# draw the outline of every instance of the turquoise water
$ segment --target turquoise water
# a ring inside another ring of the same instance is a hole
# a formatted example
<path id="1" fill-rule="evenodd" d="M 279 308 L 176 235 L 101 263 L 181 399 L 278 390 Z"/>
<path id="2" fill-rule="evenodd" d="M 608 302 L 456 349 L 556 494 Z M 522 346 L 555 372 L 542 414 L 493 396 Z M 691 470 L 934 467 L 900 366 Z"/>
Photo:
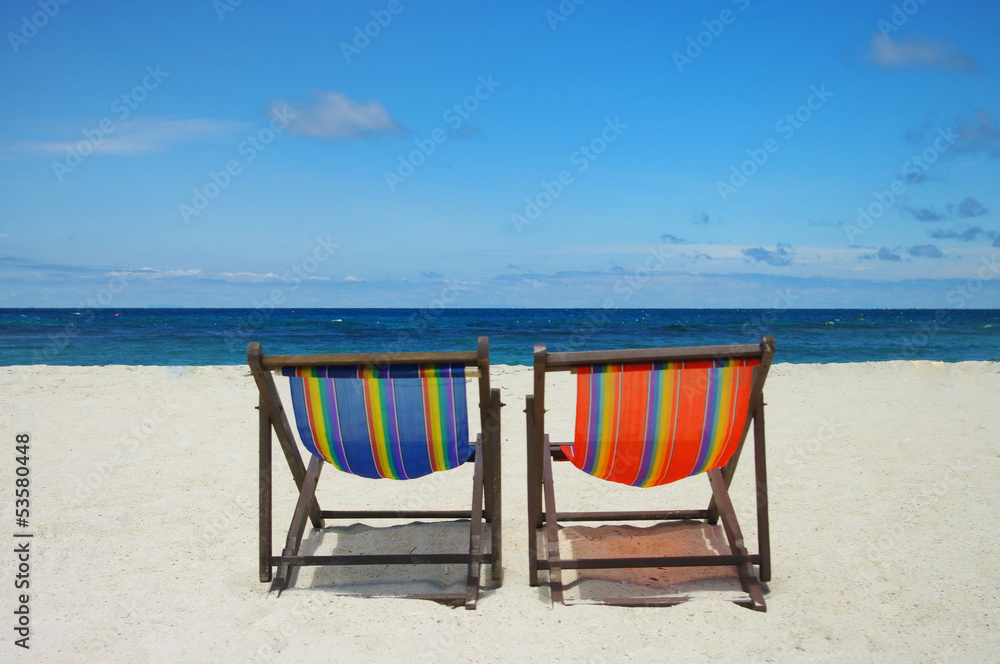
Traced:
<path id="1" fill-rule="evenodd" d="M 551 351 L 757 342 L 762 334 L 775 334 L 778 350 L 776 361 L 797 363 L 874 361 L 899 359 L 962 360 L 1000 360 L 1000 310 L 877 310 L 621 309 L 610 311 L 595 309 L 145 309 L 0 309 L 0 365 L 46 364 L 59 365 L 243 365 L 248 341 L 261 341 L 266 353 L 365 352 L 474 349 L 478 335 L 489 335 L 493 364 L 530 365 L 533 344 L 545 343 Z"/>

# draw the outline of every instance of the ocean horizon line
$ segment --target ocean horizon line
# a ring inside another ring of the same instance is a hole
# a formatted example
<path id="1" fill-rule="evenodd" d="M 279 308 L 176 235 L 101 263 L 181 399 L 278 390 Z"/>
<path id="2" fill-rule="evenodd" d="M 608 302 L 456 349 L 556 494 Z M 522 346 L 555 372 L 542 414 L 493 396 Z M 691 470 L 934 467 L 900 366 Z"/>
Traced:
<path id="1" fill-rule="evenodd" d="M 531 365 L 534 344 L 545 344 L 553 351 L 756 343 L 765 333 L 776 336 L 778 363 L 845 362 L 920 359 L 945 361 L 1000 360 L 1000 310 L 968 309 L 753 309 L 711 308 L 693 309 L 509 308 L 216 308 L 142 308 L 62 308 L 0 309 L 0 365 L 143 365 L 192 366 L 244 364 L 249 341 L 261 342 L 266 352 L 283 354 L 434 351 L 474 348 L 479 335 L 490 337 L 491 359 L 496 364 Z"/>
<path id="2" fill-rule="evenodd" d="M 798 307 L 794 306 L 780 307 L 633 307 L 617 306 L 612 308 L 599 306 L 585 307 L 553 307 L 531 306 L 481 307 L 474 306 L 460 307 L 445 306 L 441 307 L 417 307 L 395 306 L 374 307 L 366 306 L 334 306 L 252 307 L 167 305 L 131 306 L 110 306 L 98 305 L 70 307 L 66 306 L 50 307 L 41 306 L 21 307 L 0 307 L 0 312 L 13 311 L 33 311 L 42 310 L 63 311 L 98 310 L 106 311 L 121 310 L 219 310 L 250 311 L 262 309 L 280 311 L 307 310 L 446 310 L 454 311 L 463 310 L 548 310 L 585 311 L 592 310 L 625 311 L 780 311 L 788 310 L 801 311 L 919 311 L 928 312 L 945 311 L 952 312 L 973 310 L 978 311 L 1000 311 L 998 307 L 869 307 L 858 306 L 850 307 Z"/>

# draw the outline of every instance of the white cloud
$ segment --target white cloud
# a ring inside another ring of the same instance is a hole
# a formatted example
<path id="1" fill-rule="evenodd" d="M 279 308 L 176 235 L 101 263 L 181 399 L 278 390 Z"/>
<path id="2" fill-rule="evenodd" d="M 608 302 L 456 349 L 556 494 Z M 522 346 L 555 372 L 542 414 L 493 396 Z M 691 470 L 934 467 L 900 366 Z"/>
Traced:
<path id="1" fill-rule="evenodd" d="M 343 278 L 343 281 L 348 282 L 360 282 L 364 280 L 355 276 L 349 275 Z"/>
<path id="2" fill-rule="evenodd" d="M 889 35 L 875 34 L 871 38 L 867 56 L 870 61 L 884 68 L 902 68 L 911 67 L 940 68 L 961 71 L 969 71 L 975 69 L 976 63 L 973 58 L 963 53 L 953 44 L 941 41 L 933 41 L 914 35 L 894 43 Z"/>
<path id="3" fill-rule="evenodd" d="M 299 280 L 312 281 L 329 281 L 329 278 L 316 275 L 312 275 L 305 277 L 299 277 L 290 274 L 280 275 L 271 272 L 265 273 L 241 272 L 222 272 L 211 276 L 228 281 L 235 282 L 255 283 L 266 282 L 294 282 Z"/>
<path id="4" fill-rule="evenodd" d="M 18 146 L 23 153 L 62 155 L 71 150 L 81 154 L 91 154 L 115 156 L 133 156 L 161 152 L 173 144 L 202 138 L 229 135 L 250 125 L 244 123 L 197 118 L 170 120 L 152 118 L 143 120 L 111 121 L 110 132 L 101 128 L 101 121 L 85 127 L 75 136 L 62 137 L 55 140 L 42 140 L 22 141 Z M 81 149 L 82 144 L 90 147 Z"/>
<path id="5" fill-rule="evenodd" d="M 133 270 L 124 270 L 108 272 L 105 276 L 112 277 L 116 277 L 126 281 L 137 279 L 143 279 L 152 280 L 183 277 L 193 277 L 204 276 L 203 272 L 197 269 L 185 270 L 169 270 L 165 271 L 152 268 L 145 267 Z"/>
<path id="6" fill-rule="evenodd" d="M 342 93 L 322 90 L 312 90 L 312 100 L 294 105 L 277 98 L 270 107 L 270 113 L 274 115 L 285 112 L 286 107 L 290 107 L 294 113 L 290 118 L 287 128 L 291 132 L 317 138 L 334 140 L 338 139 L 353 140 L 370 138 L 373 134 L 399 132 L 403 129 L 377 100 L 370 100 L 364 103 L 355 102 Z"/>
<path id="7" fill-rule="evenodd" d="M 782 246 L 769 249 L 757 245 L 721 244 L 694 244 L 674 245 L 666 243 L 638 244 L 620 243 L 603 245 L 562 245 L 522 252 L 525 264 L 546 265 L 547 269 L 537 272 L 517 274 L 506 272 L 502 278 L 524 282 L 529 278 L 544 280 L 569 275 L 581 275 L 581 288 L 588 287 L 591 279 L 620 279 L 635 275 L 640 280 L 648 274 L 661 278 L 665 275 L 681 273 L 691 276 L 734 275 L 778 275 L 797 278 L 876 279 L 893 280 L 919 278 L 955 278 L 974 273 L 982 256 L 995 254 L 997 249 L 989 247 L 964 247 L 961 258 L 946 247 L 942 248 L 943 258 L 948 259 L 937 264 L 933 275 L 927 275 L 926 264 L 904 256 L 909 245 L 892 249 L 903 259 L 899 262 L 888 260 L 864 260 L 875 257 L 879 247 Z M 610 259 L 622 267 L 618 271 L 594 267 L 598 255 L 602 263 Z M 535 262 L 534 256 L 545 258 L 544 263 Z"/>
<path id="8" fill-rule="evenodd" d="M 147 267 L 134 270 L 125 270 L 109 272 L 104 276 L 117 277 L 126 281 L 139 279 L 150 280 L 195 278 L 205 280 L 220 280 L 233 283 L 260 283 L 264 282 L 285 283 L 304 281 L 329 281 L 329 278 L 315 275 L 311 275 L 303 278 L 290 274 L 279 275 L 272 272 L 265 273 L 243 272 L 206 272 L 199 269 L 181 270 L 159 270 Z"/>

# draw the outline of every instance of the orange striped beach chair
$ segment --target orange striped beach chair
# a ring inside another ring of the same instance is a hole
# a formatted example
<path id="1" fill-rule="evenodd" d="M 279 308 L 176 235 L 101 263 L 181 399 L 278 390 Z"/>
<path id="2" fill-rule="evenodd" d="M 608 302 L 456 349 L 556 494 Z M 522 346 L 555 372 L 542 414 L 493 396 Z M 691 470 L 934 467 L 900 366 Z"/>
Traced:
<path id="1" fill-rule="evenodd" d="M 272 583 L 271 590 L 279 593 L 288 587 L 293 571 L 300 566 L 347 565 L 428 565 L 465 564 L 468 568 L 465 592 L 393 596 L 417 597 L 475 609 L 480 589 L 480 565 L 490 564 L 493 584 L 502 583 L 500 472 L 500 390 L 490 388 L 488 338 L 480 337 L 477 350 L 465 352 L 302 355 L 283 356 L 265 355 L 258 342 L 248 344 L 248 362 L 259 391 L 259 581 Z M 367 478 L 407 480 L 458 467 L 468 461 L 475 463 L 470 510 L 399 510 L 333 511 L 320 509 L 315 493 L 321 470 L 328 463 L 340 471 Z M 298 555 L 307 520 L 316 528 L 324 528 L 324 519 L 462 519 L 470 521 L 468 551 L 424 554 Z M 272 553 L 272 431 L 276 435 L 299 492 L 283 551 L 278 556 Z M 479 414 L 482 433 L 470 442 L 465 378 L 478 376 Z M 294 432 L 282 404 L 272 372 L 288 377 L 295 423 Z M 310 458 L 306 468 L 295 441 L 295 431 Z M 489 540 L 483 537 L 484 523 L 488 524 Z"/>
<path id="2" fill-rule="evenodd" d="M 727 566 L 735 567 L 744 593 L 736 603 L 761 611 L 766 610 L 761 584 L 771 576 L 765 453 L 763 387 L 775 350 L 774 337 L 764 336 L 760 344 L 582 352 L 548 353 L 544 345 L 534 347 L 534 394 L 527 397 L 527 469 L 530 585 L 537 586 L 541 570 L 547 571 L 552 601 L 566 603 L 561 570 Z M 711 555 L 663 556 L 652 550 L 646 557 L 565 558 L 560 555 L 560 523 L 575 522 L 702 520 L 714 526 L 721 519 L 730 551 Z M 713 495 L 706 510 L 585 512 L 557 512 L 551 462 L 566 461 L 594 477 L 634 487 L 654 487 L 706 472 Z M 754 432 L 758 551 L 748 554 L 728 490 L 751 424 Z M 577 392 L 574 440 L 570 443 L 552 443 L 546 430 L 545 374 L 570 370 L 576 374 Z M 661 606 L 681 603 L 690 597 L 602 597 L 588 602 L 630 606 Z"/>

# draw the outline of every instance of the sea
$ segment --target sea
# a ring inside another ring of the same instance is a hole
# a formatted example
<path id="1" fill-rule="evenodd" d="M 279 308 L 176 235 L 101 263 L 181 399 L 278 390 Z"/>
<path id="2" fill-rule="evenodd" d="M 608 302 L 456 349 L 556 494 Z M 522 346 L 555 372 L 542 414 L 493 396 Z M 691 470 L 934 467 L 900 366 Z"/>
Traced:
<path id="1" fill-rule="evenodd" d="M 245 362 L 248 341 L 260 341 L 266 354 L 427 351 L 475 349 L 478 336 L 489 336 L 492 364 L 531 365 L 533 346 L 544 343 L 550 351 L 561 351 L 749 343 L 756 343 L 764 333 L 776 336 L 776 362 L 823 363 L 911 360 L 959 361 L 974 360 L 1000 361 L 1000 310 L 836 309 L 394 309 L 227 309 L 189 308 L 55 309 L 0 309 L 0 365 L 239 365 Z"/>

